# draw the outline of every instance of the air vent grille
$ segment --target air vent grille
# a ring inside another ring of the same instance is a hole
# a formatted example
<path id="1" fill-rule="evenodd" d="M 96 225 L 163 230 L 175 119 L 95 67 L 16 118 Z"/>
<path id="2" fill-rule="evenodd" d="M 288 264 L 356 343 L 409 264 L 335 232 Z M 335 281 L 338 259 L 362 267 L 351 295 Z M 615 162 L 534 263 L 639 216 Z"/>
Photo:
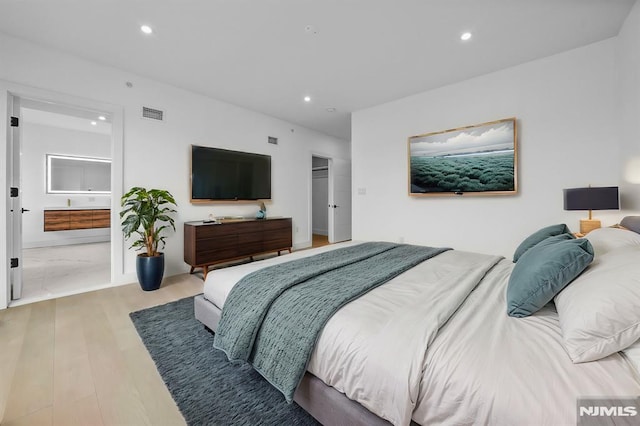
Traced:
<path id="1" fill-rule="evenodd" d="M 142 117 L 145 118 L 160 121 L 164 121 L 164 111 L 157 109 L 143 106 L 142 109 Z"/>

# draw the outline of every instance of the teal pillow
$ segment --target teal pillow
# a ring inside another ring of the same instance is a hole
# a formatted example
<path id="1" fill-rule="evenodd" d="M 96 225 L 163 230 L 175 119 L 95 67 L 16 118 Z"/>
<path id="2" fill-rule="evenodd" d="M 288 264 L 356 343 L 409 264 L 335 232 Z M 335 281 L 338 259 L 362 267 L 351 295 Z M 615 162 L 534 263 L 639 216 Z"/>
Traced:
<path id="1" fill-rule="evenodd" d="M 528 250 L 547 238 L 558 235 L 567 234 L 565 239 L 574 238 L 566 224 L 559 224 L 548 226 L 537 231 L 522 241 L 515 251 L 513 258 L 513 262 L 517 262 L 522 255 Z"/>
<path id="2" fill-rule="evenodd" d="M 514 317 L 526 317 L 536 312 L 549 302 L 558 293 L 573 280 L 592 262 L 594 255 L 593 249 L 589 241 L 585 239 L 565 239 L 562 234 L 557 236 L 550 237 L 526 251 L 515 265 L 509 279 L 507 290 L 507 301 L 508 315 Z"/>

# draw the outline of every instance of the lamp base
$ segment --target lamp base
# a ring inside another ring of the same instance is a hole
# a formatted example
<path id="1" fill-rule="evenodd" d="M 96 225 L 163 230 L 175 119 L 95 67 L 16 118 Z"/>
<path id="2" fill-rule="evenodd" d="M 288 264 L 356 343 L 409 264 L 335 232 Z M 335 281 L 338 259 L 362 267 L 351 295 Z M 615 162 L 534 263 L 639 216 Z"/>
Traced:
<path id="1" fill-rule="evenodd" d="M 591 231 L 595 229 L 601 228 L 601 221 L 599 220 L 587 219 L 583 219 L 581 220 L 580 221 L 580 233 L 582 234 L 586 234 Z"/>

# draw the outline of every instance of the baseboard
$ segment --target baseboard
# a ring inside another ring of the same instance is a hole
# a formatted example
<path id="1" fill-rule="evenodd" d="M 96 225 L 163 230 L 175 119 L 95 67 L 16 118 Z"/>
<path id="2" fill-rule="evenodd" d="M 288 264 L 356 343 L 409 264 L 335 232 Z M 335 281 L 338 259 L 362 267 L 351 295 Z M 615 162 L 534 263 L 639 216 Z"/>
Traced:
<path id="1" fill-rule="evenodd" d="M 312 241 L 305 241 L 307 242 L 298 243 L 294 243 L 293 248 L 293 250 L 300 250 L 312 247 Z"/>

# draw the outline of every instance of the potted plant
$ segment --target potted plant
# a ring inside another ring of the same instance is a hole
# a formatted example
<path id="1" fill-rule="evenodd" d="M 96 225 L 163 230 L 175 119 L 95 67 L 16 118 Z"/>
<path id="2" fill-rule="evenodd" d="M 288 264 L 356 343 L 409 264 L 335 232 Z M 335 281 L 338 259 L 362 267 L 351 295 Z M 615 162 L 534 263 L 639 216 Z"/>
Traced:
<path id="1" fill-rule="evenodd" d="M 133 234 L 137 234 L 131 248 L 146 251 L 137 255 L 136 268 L 138 280 L 143 290 L 148 291 L 157 290 L 160 286 L 164 272 L 164 254 L 158 251 L 159 245 L 164 248 L 166 238 L 163 234 L 170 226 L 175 231 L 174 219 L 169 214 L 177 212 L 172 207 L 177 206 L 173 197 L 167 190 L 152 189 L 148 190 L 141 187 L 134 187 L 121 197 L 121 207 L 124 209 L 120 212 L 121 224 L 125 239 L 129 239 Z"/>

